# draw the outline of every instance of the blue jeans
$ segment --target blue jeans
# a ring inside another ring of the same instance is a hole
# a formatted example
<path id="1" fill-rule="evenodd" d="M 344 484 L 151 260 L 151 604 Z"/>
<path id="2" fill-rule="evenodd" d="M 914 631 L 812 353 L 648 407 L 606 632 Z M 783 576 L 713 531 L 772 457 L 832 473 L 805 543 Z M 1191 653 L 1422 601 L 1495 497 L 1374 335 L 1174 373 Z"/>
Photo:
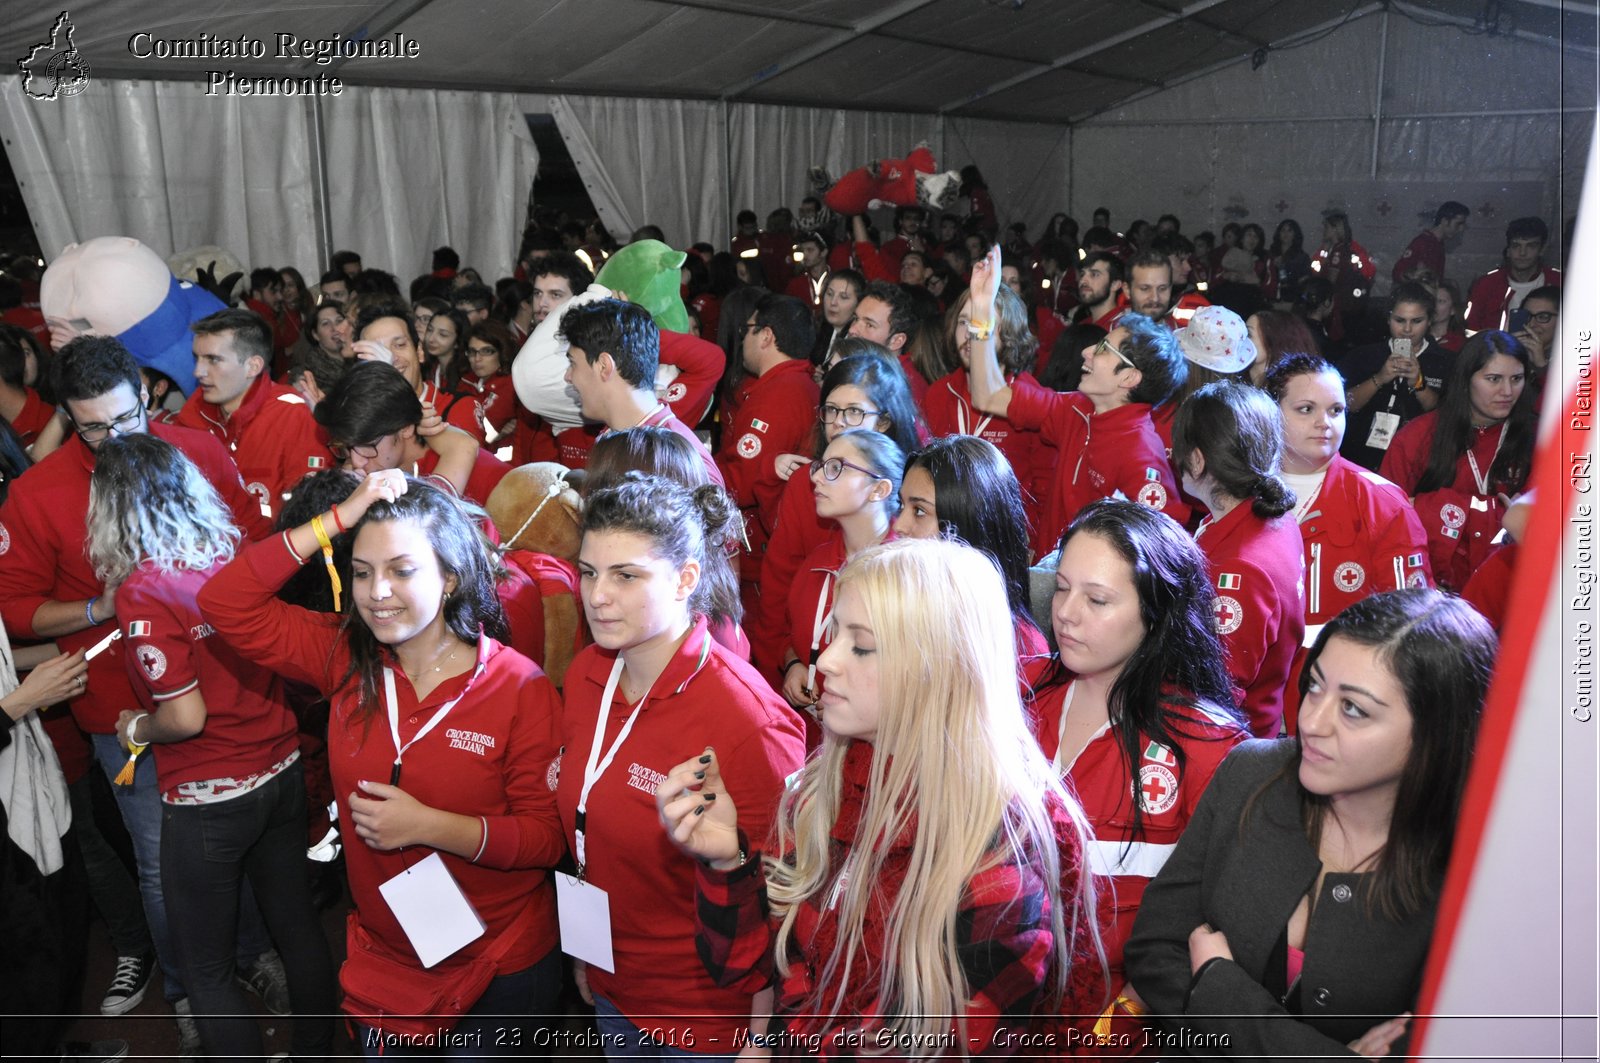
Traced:
<path id="1" fill-rule="evenodd" d="M 635 1025 L 608 1000 L 595 995 L 595 1017 L 598 1030 L 606 1038 L 603 1047 L 609 1059 L 680 1059 L 706 1062 L 735 1060 L 736 1053 L 703 1053 L 661 1044 Z"/>
<path id="2" fill-rule="evenodd" d="M 414 1057 L 473 1058 L 520 1058 L 546 1056 L 551 1053 L 538 1047 L 536 1034 L 556 1011 L 562 986 L 562 953 L 554 949 L 529 968 L 496 976 L 475 1005 L 463 1015 L 451 1032 L 451 1047 L 440 1049 L 417 1048 L 383 1044 L 382 1032 L 356 1023 L 356 1038 L 364 1058 Z"/>
<path id="3" fill-rule="evenodd" d="M 242 886 L 251 881 L 285 967 L 294 1022 L 291 1047 L 296 1059 L 320 1059 L 330 1054 L 334 1033 L 333 1013 L 338 999 L 333 962 L 304 870 L 305 792 L 302 766 L 296 762 L 256 789 L 216 804 L 163 806 L 162 877 L 190 1004 L 210 1059 L 260 1059 L 263 1047 L 258 1024 L 236 978 L 236 939 Z"/>
<path id="4" fill-rule="evenodd" d="M 160 874 L 162 809 L 153 752 L 147 750 L 138 763 L 132 787 L 113 786 L 117 806 L 128 832 L 134 851 L 139 890 L 150 934 L 165 978 L 164 996 L 170 1003 L 186 996 L 174 940 L 171 935 L 166 914 Z M 258 957 L 272 948 L 253 896 L 248 888 L 241 895 L 238 956 L 242 967 L 251 967 Z M 114 734 L 92 734 L 91 739 L 95 755 L 109 782 L 114 780 L 128 759 Z"/>

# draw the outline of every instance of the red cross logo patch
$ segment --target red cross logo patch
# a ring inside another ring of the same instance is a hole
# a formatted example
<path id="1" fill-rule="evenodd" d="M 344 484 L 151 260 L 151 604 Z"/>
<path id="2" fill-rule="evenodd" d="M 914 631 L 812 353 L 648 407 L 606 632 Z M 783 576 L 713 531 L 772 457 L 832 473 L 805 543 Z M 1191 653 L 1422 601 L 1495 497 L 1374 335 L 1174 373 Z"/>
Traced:
<path id="1" fill-rule="evenodd" d="M 9 551 L 11 544 L 11 537 L 9 532 L 3 524 L 0 524 L 0 555 L 3 555 Z"/>
<path id="2" fill-rule="evenodd" d="M 1352 593 L 1356 591 L 1365 583 L 1365 572 L 1359 564 L 1354 562 L 1345 562 L 1337 567 L 1334 573 L 1333 578 L 1336 585 L 1340 590 Z"/>
<path id="3" fill-rule="evenodd" d="M 1155 764 L 1146 764 L 1140 769 L 1138 781 L 1138 798 L 1145 814 L 1157 815 L 1168 811 L 1175 805 L 1178 797 L 1178 781 L 1172 771 L 1163 765 Z"/>
<path id="4" fill-rule="evenodd" d="M 753 433 L 746 433 L 737 441 L 737 452 L 741 458 L 752 459 L 759 455 L 761 450 L 761 439 Z"/>
<path id="5" fill-rule="evenodd" d="M 1214 602 L 1214 616 L 1217 632 L 1221 635 L 1230 634 L 1238 629 L 1242 622 L 1242 610 L 1239 603 L 1234 598 L 1227 596 L 1217 596 Z"/>
<path id="6" fill-rule="evenodd" d="M 1164 508 L 1168 500 L 1168 494 L 1165 488 L 1161 483 L 1153 481 L 1148 483 L 1136 494 L 1137 501 L 1150 508 L 1159 510 Z"/>
<path id="7" fill-rule="evenodd" d="M 1440 509 L 1440 515 L 1445 527 L 1453 530 L 1462 528 L 1466 520 L 1466 513 L 1462 508 L 1452 503 L 1447 503 Z"/>

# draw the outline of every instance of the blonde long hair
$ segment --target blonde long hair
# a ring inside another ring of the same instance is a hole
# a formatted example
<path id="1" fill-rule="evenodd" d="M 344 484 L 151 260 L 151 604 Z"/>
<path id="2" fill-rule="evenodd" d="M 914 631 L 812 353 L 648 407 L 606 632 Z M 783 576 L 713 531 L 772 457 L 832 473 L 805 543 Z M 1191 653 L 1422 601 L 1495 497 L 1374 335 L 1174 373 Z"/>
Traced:
<path id="1" fill-rule="evenodd" d="M 884 916 L 883 970 L 876 978 L 885 1021 L 904 1035 L 944 1035 L 970 998 L 957 953 L 957 917 L 963 895 L 974 874 L 1007 863 L 1038 868 L 1047 886 L 1054 957 L 1044 1000 L 1060 1002 L 1075 954 L 1103 954 L 1096 929 L 1094 887 L 1085 861 L 1076 881 L 1063 885 L 1052 807 L 1068 809 L 1083 853 L 1091 836 L 1080 805 L 1066 790 L 1029 730 L 1018 691 L 1013 624 L 1001 578 L 992 561 L 976 550 L 952 542 L 903 540 L 866 549 L 841 571 L 837 593 L 856 589 L 877 643 L 879 713 L 866 800 L 852 847 L 853 867 L 836 900 L 840 932 L 831 955 L 816 957 L 818 995 L 801 1006 L 822 1014 L 843 1014 L 846 991 L 868 979 L 862 930 L 870 910 L 881 907 L 878 885 L 889 843 L 910 831 L 913 840 L 905 880 Z M 781 801 L 777 843 L 765 864 L 770 903 L 781 920 L 776 956 L 780 972 L 801 959 L 791 944 L 797 914 L 809 899 L 820 903 L 844 869 L 830 865 L 831 830 L 840 813 L 843 763 L 850 741 L 825 732 L 823 746 Z M 1093 941 L 1074 940 L 1080 926 Z M 825 985 L 838 987 L 828 1000 Z"/>
<path id="2" fill-rule="evenodd" d="M 149 432 L 107 438 L 98 449 L 91 481 L 87 521 L 87 552 L 97 577 L 108 584 L 119 583 L 147 560 L 162 572 L 202 571 L 232 558 L 242 536 L 220 496 L 198 467 L 177 448 Z"/>

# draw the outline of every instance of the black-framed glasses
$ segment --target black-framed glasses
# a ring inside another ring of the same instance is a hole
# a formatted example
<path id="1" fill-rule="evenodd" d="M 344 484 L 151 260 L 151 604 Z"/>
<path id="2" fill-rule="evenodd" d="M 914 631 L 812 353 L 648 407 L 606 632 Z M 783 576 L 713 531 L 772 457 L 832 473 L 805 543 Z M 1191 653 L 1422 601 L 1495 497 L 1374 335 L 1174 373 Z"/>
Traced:
<path id="1" fill-rule="evenodd" d="M 872 479 L 887 479 L 876 472 L 841 458 L 836 457 L 827 459 L 818 459 L 810 462 L 810 470 L 813 476 L 820 473 L 825 481 L 832 482 L 837 481 L 843 470 L 847 468 L 860 472 Z"/>
<path id="2" fill-rule="evenodd" d="M 347 461 L 352 453 L 367 460 L 371 460 L 377 458 L 379 450 L 378 443 L 351 446 L 339 443 L 331 443 L 327 446 L 331 454 L 341 463 Z"/>
<path id="3" fill-rule="evenodd" d="M 74 422 L 77 433 L 84 442 L 98 442 L 107 438 L 114 433 L 120 434 L 140 423 L 146 411 L 141 403 L 130 410 L 115 417 L 109 424 L 95 423 L 85 425 Z"/>
<path id="4" fill-rule="evenodd" d="M 1547 324 L 1555 320 L 1558 316 L 1558 312 L 1554 311 L 1542 311 L 1538 312 L 1528 312 L 1529 319 L 1537 322 L 1541 324 Z"/>
<path id="5" fill-rule="evenodd" d="M 469 345 L 466 349 L 466 353 L 469 357 L 486 358 L 492 357 L 499 358 L 499 350 L 493 346 L 475 346 Z"/>
<path id="6" fill-rule="evenodd" d="M 755 321 L 748 321 L 740 327 L 740 338 L 752 330 L 759 330 L 766 327 Z"/>
<path id="7" fill-rule="evenodd" d="M 1118 358 L 1126 367 L 1133 368 L 1138 368 L 1135 364 L 1123 351 L 1109 343 L 1108 339 L 1104 338 L 1095 346 L 1097 352 L 1102 350 L 1112 354 Z"/>
<path id="8" fill-rule="evenodd" d="M 876 418 L 881 416 L 881 412 L 856 406 L 840 407 L 829 402 L 817 407 L 817 417 L 822 424 L 833 424 L 836 420 L 848 427 L 857 427 L 863 424 L 869 417 Z"/>

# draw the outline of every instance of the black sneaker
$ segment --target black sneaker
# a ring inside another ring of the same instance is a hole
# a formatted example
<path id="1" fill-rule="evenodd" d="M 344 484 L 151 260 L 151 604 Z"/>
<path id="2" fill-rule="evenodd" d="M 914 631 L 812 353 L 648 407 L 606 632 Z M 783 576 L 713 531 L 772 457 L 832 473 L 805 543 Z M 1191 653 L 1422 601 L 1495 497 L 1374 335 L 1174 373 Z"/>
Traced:
<path id="1" fill-rule="evenodd" d="M 114 1016 L 123 1014 L 138 1006 L 142 1001 L 156 966 L 154 954 L 148 952 L 142 955 L 119 955 L 113 978 L 100 1005 L 101 1015 Z"/>
<path id="2" fill-rule="evenodd" d="M 179 1059 L 198 1059 L 204 1056 L 203 1044 L 191 1009 L 189 1000 L 185 997 L 173 1002 L 174 1016 L 179 1032 Z"/>
<path id="3" fill-rule="evenodd" d="M 277 1015 L 287 1015 L 291 1013 L 291 1008 L 286 973 L 279 955 L 276 951 L 268 951 L 259 957 L 254 967 L 237 972 L 237 981 L 244 988 L 257 995 L 269 1011 Z"/>
<path id="4" fill-rule="evenodd" d="M 91 1042 L 74 1041 L 63 1043 L 60 1059 L 64 1063 L 105 1063 L 126 1058 L 130 1052 L 129 1042 L 121 1039 L 108 1039 Z"/>

